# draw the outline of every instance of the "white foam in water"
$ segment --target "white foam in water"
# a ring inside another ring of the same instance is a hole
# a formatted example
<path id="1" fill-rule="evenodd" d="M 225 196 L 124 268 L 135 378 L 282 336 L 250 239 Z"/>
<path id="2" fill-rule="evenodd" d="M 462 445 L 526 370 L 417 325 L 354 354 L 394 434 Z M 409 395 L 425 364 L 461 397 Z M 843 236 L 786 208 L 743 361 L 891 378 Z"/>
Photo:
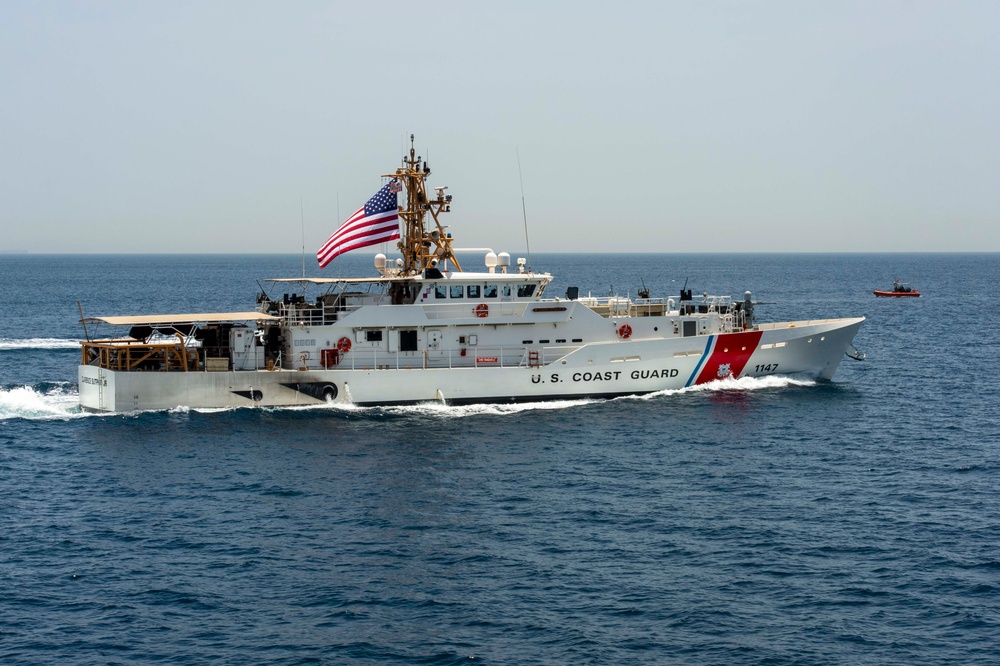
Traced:
<path id="1" fill-rule="evenodd" d="M 0 338 L 0 351 L 40 349 L 48 350 L 59 349 L 78 349 L 80 345 L 79 341 L 74 339 L 48 338 L 16 339 L 4 338 Z"/>
<path id="2" fill-rule="evenodd" d="M 566 400 L 531 402 L 512 404 L 478 404 L 458 406 L 445 404 L 435 401 L 399 406 L 361 406 L 349 403 L 336 403 L 270 408 L 269 409 L 296 411 L 325 410 L 332 410 L 343 412 L 369 413 L 376 412 L 404 415 L 426 415 L 453 418 L 480 415 L 505 415 L 537 410 L 555 410 L 584 405 L 600 401 L 591 399 L 582 399 L 578 400 Z"/>
<path id="3" fill-rule="evenodd" d="M 538 410 L 559 410 L 603 402 L 605 399 L 578 399 L 531 402 L 512 404 L 478 404 L 458 406 L 444 404 L 440 402 L 426 402 L 413 405 L 382 407 L 365 407 L 347 403 L 334 403 L 285 407 L 275 407 L 266 409 L 298 411 L 321 410 L 366 413 L 379 411 L 390 414 L 436 416 L 446 418 L 457 418 L 481 415 L 509 415 Z M 797 379 L 784 376 L 730 378 L 688 387 L 620 397 L 616 400 L 647 400 L 682 394 L 727 391 L 749 391 L 796 386 L 815 386 L 817 381 Z M 200 413 L 210 410 L 197 409 Z"/>
<path id="4" fill-rule="evenodd" d="M 771 375 L 773 376 L 758 377 L 728 378 L 678 389 L 670 389 L 648 394 L 629 396 L 629 398 L 646 400 L 664 396 L 692 393 L 727 391 L 749 391 L 773 388 L 783 388 L 791 386 L 815 386 L 817 381 L 797 379 L 785 376 Z"/>
<path id="5" fill-rule="evenodd" d="M 79 394 L 66 392 L 61 388 L 55 388 L 45 393 L 41 392 L 30 386 L 22 386 L 8 389 L 0 389 L 0 420 L 17 419 L 15 418 L 28 419 L 52 420 L 78 418 L 91 415 L 79 409 Z"/>
<path id="6" fill-rule="evenodd" d="M 422 403 L 409 406 L 401 406 L 385 408 L 387 413 L 439 416 L 453 418 L 482 415 L 508 415 L 521 413 L 529 411 L 550 410 L 558 410 L 590 404 L 599 401 L 592 399 L 581 399 L 577 400 L 561 400 L 519 403 L 515 404 L 477 404 L 458 406 L 451 406 L 437 402 Z"/>
<path id="7" fill-rule="evenodd" d="M 295 411 L 332 410 L 348 412 L 365 411 L 373 408 L 359 406 L 352 403 L 315 403 L 317 404 L 276 407 L 266 407 L 263 409 L 269 409 Z"/>

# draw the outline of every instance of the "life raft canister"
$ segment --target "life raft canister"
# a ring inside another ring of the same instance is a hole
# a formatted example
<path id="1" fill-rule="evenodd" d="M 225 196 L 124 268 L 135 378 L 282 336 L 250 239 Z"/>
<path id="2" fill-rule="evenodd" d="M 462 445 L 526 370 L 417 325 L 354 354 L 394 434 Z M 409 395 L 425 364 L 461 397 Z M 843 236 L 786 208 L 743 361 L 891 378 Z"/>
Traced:
<path id="1" fill-rule="evenodd" d="M 351 340 L 347 337 L 343 337 L 338 340 L 337 345 L 337 349 L 340 354 L 345 354 L 350 351 L 351 347 Z"/>
<path id="2" fill-rule="evenodd" d="M 632 334 L 632 328 L 628 323 L 623 323 L 618 329 L 617 333 L 621 338 L 626 339 L 630 338 Z"/>
<path id="3" fill-rule="evenodd" d="M 489 308 L 487 304 L 481 303 L 475 307 L 474 311 L 476 316 L 480 318 L 484 318 L 488 316 L 489 312 Z"/>

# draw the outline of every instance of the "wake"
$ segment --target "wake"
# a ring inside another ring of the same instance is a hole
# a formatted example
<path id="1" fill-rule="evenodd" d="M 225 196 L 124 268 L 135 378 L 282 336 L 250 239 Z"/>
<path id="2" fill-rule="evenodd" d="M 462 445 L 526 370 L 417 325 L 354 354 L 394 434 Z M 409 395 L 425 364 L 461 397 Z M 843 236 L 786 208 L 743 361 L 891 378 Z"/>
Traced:
<path id="1" fill-rule="evenodd" d="M 621 399 L 646 400 L 659 398 L 664 396 L 735 391 L 741 392 L 771 389 L 779 389 L 791 387 L 806 387 L 818 385 L 815 380 L 798 379 L 785 376 L 771 375 L 773 376 L 759 377 L 727 378 L 693 386 L 676 389 L 669 389 L 647 394 L 626 397 Z"/>
<path id="2" fill-rule="evenodd" d="M 34 386 L 20 386 L 8 388 L 0 388 L 0 421 L 15 419 L 44 420 L 58 420 L 73 419 L 92 415 L 81 410 L 79 406 L 79 395 L 75 391 L 67 390 L 67 385 L 61 384 L 50 385 L 45 384 Z"/>
<path id="3" fill-rule="evenodd" d="M 38 338 L 26 339 L 0 338 L 0 351 L 25 350 L 49 350 L 72 349 L 79 349 L 80 345 L 79 341 L 74 339 L 52 338 Z"/>

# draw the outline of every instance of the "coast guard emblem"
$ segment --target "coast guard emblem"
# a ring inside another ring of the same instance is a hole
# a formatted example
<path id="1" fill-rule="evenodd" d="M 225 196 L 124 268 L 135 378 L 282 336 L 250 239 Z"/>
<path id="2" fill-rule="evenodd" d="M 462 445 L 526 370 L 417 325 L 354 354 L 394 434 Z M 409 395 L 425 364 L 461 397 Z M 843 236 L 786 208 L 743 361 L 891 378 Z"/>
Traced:
<path id="1" fill-rule="evenodd" d="M 726 378 L 732 375 L 731 370 L 730 364 L 720 364 L 718 368 L 717 375 L 720 378 Z"/>

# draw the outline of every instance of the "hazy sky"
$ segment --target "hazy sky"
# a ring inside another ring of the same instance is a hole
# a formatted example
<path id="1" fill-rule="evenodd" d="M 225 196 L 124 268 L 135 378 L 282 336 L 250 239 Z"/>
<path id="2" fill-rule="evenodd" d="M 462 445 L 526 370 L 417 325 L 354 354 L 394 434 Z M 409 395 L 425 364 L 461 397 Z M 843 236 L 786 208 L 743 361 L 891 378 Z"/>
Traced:
<path id="1" fill-rule="evenodd" d="M 433 2 L 38 2 L 2 0 L 0 12 L 0 252 L 301 252 L 303 237 L 310 253 L 381 185 L 380 174 L 395 170 L 411 132 L 433 171 L 429 185 L 447 185 L 455 200 L 449 220 L 460 246 L 487 246 L 517 254 L 525 249 L 518 153 L 532 251 L 1000 251 L 1000 1 L 814 2 Z"/>

